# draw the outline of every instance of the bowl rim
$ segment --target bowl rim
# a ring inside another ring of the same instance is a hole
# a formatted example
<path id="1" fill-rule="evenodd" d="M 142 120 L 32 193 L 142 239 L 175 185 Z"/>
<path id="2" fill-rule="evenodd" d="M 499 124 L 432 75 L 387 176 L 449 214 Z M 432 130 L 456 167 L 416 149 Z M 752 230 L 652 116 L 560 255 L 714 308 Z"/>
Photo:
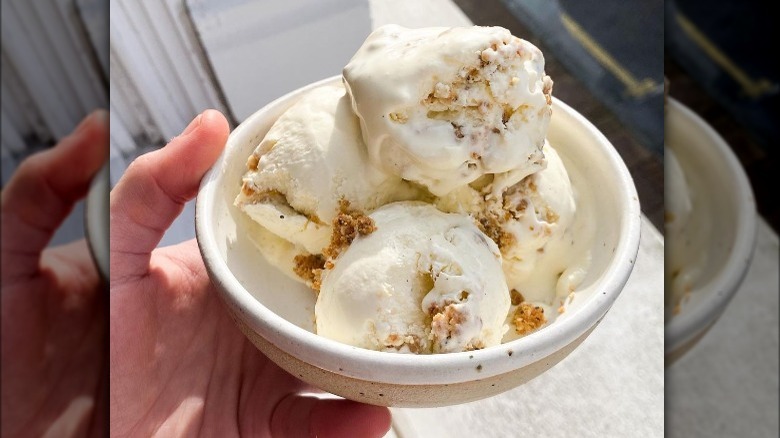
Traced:
<path id="1" fill-rule="evenodd" d="M 109 280 L 109 262 L 110 244 L 108 214 L 110 185 L 109 180 L 109 165 L 107 161 L 95 175 L 90 183 L 89 189 L 84 201 L 84 222 L 85 236 L 91 257 L 98 271 L 100 277 L 104 282 Z"/>
<path id="2" fill-rule="evenodd" d="M 223 152 L 202 180 L 196 202 L 196 237 L 208 272 L 227 305 L 240 311 L 240 315 L 255 332 L 287 353 L 327 371 L 352 378 L 398 384 L 452 384 L 486 378 L 513 371 L 543 359 L 578 338 L 603 317 L 622 290 L 633 268 L 639 248 L 641 221 L 641 211 L 637 193 L 630 173 L 614 147 L 600 131 L 579 113 L 554 97 L 553 104 L 557 111 L 564 112 L 594 136 L 618 178 L 617 193 L 624 204 L 621 209 L 620 238 L 617 243 L 614 256 L 594 285 L 599 291 L 572 316 L 522 338 L 503 344 L 475 351 L 429 355 L 392 354 L 355 347 L 317 335 L 286 320 L 269 309 L 251 295 L 233 275 L 220 255 L 214 236 L 210 231 L 214 226 L 212 214 L 219 190 L 216 186 L 227 154 L 237 138 L 250 134 L 253 127 L 272 109 L 299 97 L 314 88 L 341 80 L 341 74 L 309 84 L 286 94 L 263 107 L 245 120 L 231 133 Z M 385 372 L 390 367 L 393 373 Z"/>
<path id="3" fill-rule="evenodd" d="M 668 102 L 669 110 L 667 117 L 671 115 L 673 111 L 679 113 L 688 123 L 702 131 L 710 142 L 712 154 L 725 164 L 730 171 L 731 181 L 737 188 L 737 220 L 734 246 L 726 261 L 723 269 L 705 285 L 712 291 L 698 305 L 671 318 L 665 325 L 665 356 L 670 355 L 712 324 L 721 314 L 736 293 L 746 274 L 754 253 L 758 219 L 754 197 L 750 183 L 744 169 L 729 145 L 704 119 L 676 99 L 669 97 Z"/>

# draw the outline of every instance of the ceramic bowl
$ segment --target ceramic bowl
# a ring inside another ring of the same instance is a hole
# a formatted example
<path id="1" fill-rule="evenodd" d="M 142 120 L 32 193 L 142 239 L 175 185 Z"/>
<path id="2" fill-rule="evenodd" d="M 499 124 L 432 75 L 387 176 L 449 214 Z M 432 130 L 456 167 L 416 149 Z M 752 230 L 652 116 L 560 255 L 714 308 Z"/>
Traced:
<path id="1" fill-rule="evenodd" d="M 697 264 L 698 274 L 688 298 L 679 306 L 679 313 L 669 316 L 665 325 L 665 356 L 667 365 L 672 363 L 695 345 L 723 312 L 744 278 L 754 250 L 757 226 L 757 218 L 755 202 L 749 181 L 741 165 L 729 146 L 704 120 L 676 100 L 668 99 L 665 129 L 665 147 L 672 149 L 677 158 L 693 197 L 693 211 L 679 241 L 666 246 L 667 251 L 672 251 L 675 244 L 683 248 L 692 264 Z"/>
<path id="2" fill-rule="evenodd" d="M 196 205 L 196 235 L 208 272 L 239 328 L 266 355 L 288 372 L 324 390 L 350 399 L 377 405 L 408 407 L 430 407 L 457 404 L 495 395 L 524 383 L 546 371 L 573 351 L 598 324 L 620 293 L 632 270 L 640 238 L 640 208 L 634 184 L 623 162 L 609 141 L 587 120 L 562 102 L 555 100 L 548 138 L 562 157 L 577 191 L 591 195 L 598 216 L 593 243 L 593 260 L 589 274 L 578 289 L 577 298 L 553 323 L 521 339 L 477 351 L 434 355 L 409 355 L 372 351 L 347 345 L 314 334 L 313 315 L 316 296 L 312 291 L 273 268 L 244 234 L 252 227 L 249 218 L 233 206 L 247 158 L 277 118 L 306 92 L 317 86 L 340 81 L 339 75 L 293 91 L 267 105 L 240 124 L 231 134 L 223 153 L 202 181 Z"/>
<path id="3" fill-rule="evenodd" d="M 109 242 L 109 167 L 107 163 L 93 178 L 85 202 L 84 222 L 85 228 L 85 234 L 92 258 L 96 265 L 100 276 L 104 281 L 108 281 L 110 247 Z"/>

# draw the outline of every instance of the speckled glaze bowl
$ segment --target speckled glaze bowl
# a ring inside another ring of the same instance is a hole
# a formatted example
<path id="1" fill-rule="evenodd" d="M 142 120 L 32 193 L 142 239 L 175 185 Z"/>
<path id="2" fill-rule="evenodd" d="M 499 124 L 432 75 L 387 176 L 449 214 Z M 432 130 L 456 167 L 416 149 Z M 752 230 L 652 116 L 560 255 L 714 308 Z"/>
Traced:
<path id="1" fill-rule="evenodd" d="M 692 227 L 684 231 L 685 237 L 698 253 L 706 254 L 706 259 L 688 300 L 680 306 L 679 313 L 669 318 L 665 325 L 665 361 L 667 366 L 681 357 L 698 343 L 723 312 L 741 284 L 751 260 L 755 245 L 757 222 L 755 202 L 750 184 L 743 168 L 727 143 L 701 118 L 679 102 L 670 98 L 668 102 L 665 127 L 665 142 L 667 147 L 672 149 L 679 162 L 691 191 L 695 193 L 694 210 L 689 221 Z"/>
<path id="2" fill-rule="evenodd" d="M 311 290 L 272 267 L 244 234 L 252 225 L 249 218 L 233 206 L 247 158 L 277 118 L 306 92 L 317 86 L 340 81 L 338 76 L 303 87 L 276 100 L 252 115 L 233 131 L 221 156 L 202 181 L 196 208 L 196 229 L 198 242 L 208 271 L 236 324 L 261 351 L 288 372 L 324 390 L 350 399 L 377 405 L 408 407 L 431 407 L 457 404 L 492 396 L 529 381 L 562 360 L 582 342 L 604 316 L 620 293 L 632 270 L 640 238 L 640 208 L 634 184 L 624 164 L 611 144 L 592 124 L 562 102 L 555 100 L 548 138 L 564 160 L 577 190 L 590 191 L 599 213 L 590 272 L 577 291 L 577 297 L 553 323 L 521 339 L 477 351 L 434 355 L 409 355 L 372 351 L 350 346 L 314 334 L 313 314 L 316 297 Z"/>

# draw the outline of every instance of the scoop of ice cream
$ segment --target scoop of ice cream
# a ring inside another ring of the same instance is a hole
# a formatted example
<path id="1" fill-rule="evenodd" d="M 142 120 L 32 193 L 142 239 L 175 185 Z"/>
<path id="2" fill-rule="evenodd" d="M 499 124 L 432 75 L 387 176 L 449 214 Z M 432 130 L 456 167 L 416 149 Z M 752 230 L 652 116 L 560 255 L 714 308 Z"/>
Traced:
<path id="1" fill-rule="evenodd" d="M 665 148 L 664 154 L 665 204 L 665 216 L 664 227 L 667 235 L 671 235 L 678 234 L 687 222 L 693 208 L 689 189 L 681 166 L 674 152 L 670 148 Z"/>
<path id="2" fill-rule="evenodd" d="M 708 258 L 707 252 L 700 249 L 701 236 L 709 236 L 708 232 L 710 225 L 707 221 L 703 221 L 701 212 L 694 211 L 696 203 L 695 192 L 689 184 L 682 166 L 672 148 L 666 147 L 664 151 L 664 169 L 665 215 L 664 226 L 668 242 L 665 260 L 665 295 L 666 315 L 667 319 L 680 312 L 699 282 Z"/>
<path id="3" fill-rule="evenodd" d="M 339 212 L 341 202 L 346 200 L 352 208 L 367 212 L 390 201 L 414 198 L 417 192 L 407 183 L 368 164 L 366 149 L 361 139 L 359 122 L 352 112 L 350 100 L 341 84 L 317 88 L 305 95 L 276 121 L 247 161 L 248 171 L 243 178 L 243 188 L 234 203 L 254 220 L 275 234 L 301 247 L 306 251 L 315 254 L 328 245 L 331 233 L 331 222 Z"/>
<path id="4" fill-rule="evenodd" d="M 497 345 L 506 329 L 504 323 L 510 304 L 510 296 L 501 271 L 501 256 L 496 245 L 479 230 L 468 216 L 441 212 L 432 205 L 414 202 L 399 202 L 384 206 L 371 213 L 376 229 L 370 234 L 356 238 L 333 262 L 332 268 L 324 271 L 315 310 L 317 334 L 348 344 L 374 350 L 420 353 L 438 353 L 463 351 Z"/>
<path id="5" fill-rule="evenodd" d="M 505 178 L 504 188 L 543 167 L 542 148 L 550 118 L 552 81 L 544 72 L 544 57 L 537 47 L 511 35 L 508 30 L 498 27 L 442 28 L 406 29 L 396 25 L 386 25 L 373 32 L 344 69 L 343 74 L 355 112 L 359 116 L 364 140 L 367 145 L 371 162 L 390 173 L 424 185 L 435 195 L 442 196 L 487 174 L 498 174 L 495 187 Z"/>

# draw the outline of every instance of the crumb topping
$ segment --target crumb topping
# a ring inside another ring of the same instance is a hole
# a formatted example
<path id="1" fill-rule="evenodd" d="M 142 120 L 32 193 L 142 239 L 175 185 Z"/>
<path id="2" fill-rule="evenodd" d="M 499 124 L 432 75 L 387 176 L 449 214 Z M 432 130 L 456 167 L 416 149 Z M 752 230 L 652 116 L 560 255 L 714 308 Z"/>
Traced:
<path id="1" fill-rule="evenodd" d="M 515 242 L 515 236 L 503 230 L 503 221 L 498 216 L 489 212 L 485 212 L 477 217 L 477 225 L 480 230 L 497 244 L 500 250 L 512 246 Z"/>
<path id="2" fill-rule="evenodd" d="M 519 213 L 523 213 L 527 209 L 528 205 L 528 200 L 524 198 L 519 200 L 515 205 L 511 205 L 511 201 L 509 197 L 505 197 L 503 203 L 505 209 L 511 213 L 516 219 L 520 216 Z"/>
<path id="3" fill-rule="evenodd" d="M 401 124 L 405 124 L 408 120 L 408 115 L 402 112 L 392 112 L 389 114 L 389 118 L 394 122 Z"/>
<path id="4" fill-rule="evenodd" d="M 519 115 L 518 120 L 528 121 L 524 113 L 529 105 L 523 104 L 516 108 L 505 102 L 491 89 L 491 81 L 496 74 L 504 74 L 511 75 L 510 86 L 514 86 L 521 81 L 515 70 L 524 62 L 524 50 L 519 39 L 514 38 L 499 41 L 479 52 L 470 64 L 459 69 L 455 78 L 449 82 L 437 82 L 420 103 L 427 109 L 427 118 L 451 122 L 454 136 L 457 140 L 467 137 L 475 140 L 493 135 L 500 135 L 508 129 L 515 114 Z M 552 80 L 545 74 L 541 80 L 547 106 L 540 113 L 549 112 L 551 103 Z M 391 112 L 390 119 L 398 122 Z M 475 95 L 474 90 L 481 91 Z"/>
<path id="5" fill-rule="evenodd" d="M 429 339 L 434 341 L 433 350 L 435 352 L 441 348 L 446 341 L 459 332 L 461 327 L 466 321 L 467 315 L 455 306 L 456 303 L 446 301 L 443 308 L 436 304 L 431 304 L 428 310 L 428 314 L 431 319 Z M 471 351 L 485 348 L 484 340 L 479 339 L 473 339 L 464 346 L 463 351 Z"/>
<path id="6" fill-rule="evenodd" d="M 478 340 L 470 342 L 465 346 L 464 351 L 468 351 L 479 350 L 485 348 L 484 342 L 481 340 Z"/>
<path id="7" fill-rule="evenodd" d="M 431 340 L 442 342 L 449 338 L 458 331 L 459 325 L 464 322 L 465 316 L 452 304 L 447 304 L 442 311 L 436 306 L 432 306 L 428 313 L 432 316 L 431 327 Z"/>
<path id="8" fill-rule="evenodd" d="M 489 208 L 479 213 L 476 218 L 477 224 L 481 231 L 493 240 L 502 252 L 516 243 L 516 236 L 505 229 L 506 224 L 513 220 L 521 220 L 528 211 L 531 205 L 528 197 L 539 190 L 535 181 L 536 173 L 525 178 L 515 185 L 511 187 L 502 195 L 501 208 Z M 558 213 L 548 207 L 536 211 L 537 217 L 541 222 L 538 233 L 547 237 L 552 234 L 552 226 L 560 220 Z M 537 227 L 531 225 L 527 228 L 531 231 L 536 231 Z M 537 252 L 544 252 L 543 248 Z"/>
<path id="9" fill-rule="evenodd" d="M 321 284 L 321 274 L 326 265 L 326 260 L 322 254 L 299 254 L 294 257 L 294 272 L 311 286 L 315 291 L 319 291 Z"/>
<path id="10" fill-rule="evenodd" d="M 420 338 L 414 335 L 401 335 L 393 332 L 392 334 L 388 335 L 384 342 L 385 348 L 392 348 L 400 351 L 405 345 L 409 352 L 414 354 L 418 354 L 423 346 Z"/>
<path id="11" fill-rule="evenodd" d="M 299 254 L 294 257 L 294 272 L 316 291 L 320 290 L 322 272 L 327 269 L 331 269 L 335 266 L 333 260 L 358 236 L 368 235 L 377 229 L 372 219 L 359 212 L 349 209 L 349 202 L 343 199 L 340 202 L 340 212 L 334 220 L 330 245 L 324 249 L 321 254 Z"/>
<path id="12" fill-rule="evenodd" d="M 686 286 L 685 290 L 683 294 L 675 304 L 672 311 L 673 315 L 676 315 L 680 313 L 685 302 L 686 302 L 690 299 L 691 293 L 690 286 Z"/>
<path id="13" fill-rule="evenodd" d="M 284 193 L 274 189 L 260 190 L 256 187 L 248 180 L 244 180 L 242 184 L 242 194 L 248 199 L 244 202 L 247 204 L 271 204 L 285 206 L 308 219 L 308 221 L 320 225 L 324 225 L 324 222 L 315 214 L 309 214 L 299 211 L 292 207 Z"/>
<path id="14" fill-rule="evenodd" d="M 463 127 L 464 126 L 454 123 L 456 122 L 451 122 L 452 127 L 453 125 L 454 133 L 457 139 L 461 139 L 465 136 L 462 131 Z"/>
<path id="15" fill-rule="evenodd" d="M 373 219 L 360 212 L 349 209 L 349 201 L 342 199 L 340 202 L 340 212 L 333 221 L 332 227 L 333 229 L 329 246 L 323 250 L 323 255 L 330 259 L 334 259 L 347 247 L 351 244 L 356 237 L 368 235 L 375 231 L 376 227 Z"/>
<path id="16" fill-rule="evenodd" d="M 250 182 L 244 179 L 242 186 L 242 193 L 248 197 L 249 203 L 272 203 L 289 205 L 285 195 L 277 190 L 259 190 Z"/>
<path id="17" fill-rule="evenodd" d="M 548 76 L 543 77 L 543 89 L 542 91 L 545 97 L 547 105 L 551 105 L 552 104 L 552 100 L 551 96 L 553 87 L 553 83 L 552 79 Z"/>
<path id="18" fill-rule="evenodd" d="M 544 309 L 539 306 L 535 306 L 524 301 L 515 311 L 512 319 L 515 326 L 516 333 L 520 335 L 525 335 L 541 327 L 546 321 L 544 314 Z"/>
<path id="19" fill-rule="evenodd" d="M 514 306 L 520 305 L 523 301 L 524 303 L 525 299 L 521 292 L 520 293 L 517 289 L 513 289 L 510 291 L 511 303 Z"/>

